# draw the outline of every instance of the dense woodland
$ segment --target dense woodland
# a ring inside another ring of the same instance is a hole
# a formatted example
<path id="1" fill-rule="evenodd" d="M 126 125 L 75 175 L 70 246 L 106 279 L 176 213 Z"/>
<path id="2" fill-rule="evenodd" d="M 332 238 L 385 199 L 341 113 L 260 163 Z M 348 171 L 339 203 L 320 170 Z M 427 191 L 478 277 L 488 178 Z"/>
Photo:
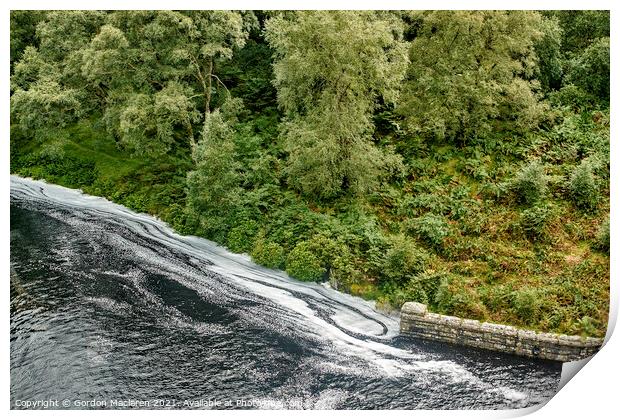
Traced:
<path id="1" fill-rule="evenodd" d="M 382 309 L 397 308 L 408 299 L 427 303 L 436 312 L 563 333 L 602 336 L 606 330 L 609 302 L 609 56 L 609 12 L 599 11 L 302 11 L 12 11 L 11 20 L 11 172 L 77 188 L 162 218 L 179 232 L 209 238 L 235 252 L 249 254 L 257 264 L 283 270 L 301 281 L 329 282 L 335 288 L 375 301 Z"/>

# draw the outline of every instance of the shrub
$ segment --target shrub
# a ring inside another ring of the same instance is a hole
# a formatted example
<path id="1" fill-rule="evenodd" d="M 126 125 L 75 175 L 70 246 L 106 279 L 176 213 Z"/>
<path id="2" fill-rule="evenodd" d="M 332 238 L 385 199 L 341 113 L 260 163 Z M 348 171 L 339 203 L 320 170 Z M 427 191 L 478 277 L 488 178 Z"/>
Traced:
<path id="1" fill-rule="evenodd" d="M 441 277 L 434 299 L 437 309 L 441 312 L 457 316 L 478 319 L 484 319 L 488 312 L 485 306 L 482 302 L 475 288 L 464 279 L 451 275 L 445 275 Z"/>
<path id="2" fill-rule="evenodd" d="M 430 213 L 426 214 L 413 220 L 411 224 L 411 230 L 415 232 L 419 237 L 419 238 L 427 243 L 431 246 L 437 249 L 442 249 L 444 238 L 448 236 L 450 232 L 450 227 L 445 217 Z"/>
<path id="3" fill-rule="evenodd" d="M 25 168 L 40 167 L 39 176 L 60 184 L 73 188 L 82 187 L 92 185 L 98 177 L 98 173 L 95 162 L 93 160 L 76 156 L 70 156 L 65 154 L 63 150 L 55 145 L 45 148 L 39 152 L 30 153 L 22 157 L 19 166 Z"/>
<path id="4" fill-rule="evenodd" d="M 551 206 L 545 204 L 543 205 L 539 205 L 523 210 L 520 215 L 520 220 L 519 224 L 521 228 L 528 237 L 535 240 L 542 239 L 546 236 L 546 229 L 548 222 L 552 216 L 554 211 Z"/>
<path id="5" fill-rule="evenodd" d="M 497 284 L 485 289 L 481 297 L 486 307 L 495 312 L 504 311 L 511 306 L 510 300 L 513 292 L 511 284 Z"/>
<path id="6" fill-rule="evenodd" d="M 597 206 L 599 199 L 599 191 L 593 174 L 593 170 L 591 165 L 588 161 L 584 161 L 574 169 L 569 181 L 569 188 L 570 198 L 577 207 L 583 210 L 593 210 Z"/>
<path id="7" fill-rule="evenodd" d="M 586 337 L 589 336 L 596 336 L 598 332 L 597 323 L 594 319 L 588 316 L 583 316 L 573 327 L 573 332 Z"/>
<path id="8" fill-rule="evenodd" d="M 350 250 L 346 245 L 338 243 L 337 250 L 332 257 L 334 257 L 329 264 L 329 277 L 330 283 L 335 289 L 342 290 L 347 290 L 352 284 L 363 281 L 362 273 L 360 270 L 358 261 L 355 260 Z"/>
<path id="9" fill-rule="evenodd" d="M 298 241 L 310 239 L 314 227 L 321 222 L 321 215 L 310 210 L 307 205 L 303 204 L 287 193 L 286 193 L 281 202 L 270 214 L 269 235 L 270 239 L 282 245 L 287 249 L 293 248 Z"/>
<path id="10" fill-rule="evenodd" d="M 404 294 L 407 299 L 404 301 L 415 301 L 427 304 L 433 304 L 438 290 L 442 282 L 446 278 L 446 274 L 442 273 L 431 273 L 423 272 L 410 277 L 409 281 L 404 289 Z M 400 305 L 401 305 L 405 302 L 403 301 Z"/>
<path id="11" fill-rule="evenodd" d="M 392 293 L 389 297 L 389 303 L 391 307 L 398 308 L 402 307 L 403 304 L 407 302 L 418 302 L 422 303 L 427 304 L 429 303 L 429 299 L 425 292 L 423 288 L 419 287 L 419 284 L 413 283 L 402 289 L 398 289 Z"/>
<path id="12" fill-rule="evenodd" d="M 512 293 L 513 308 L 516 314 L 525 324 L 533 325 L 539 322 L 544 313 L 544 291 L 536 288 L 523 288 Z"/>
<path id="13" fill-rule="evenodd" d="M 337 289 L 350 287 L 351 282 L 360 281 L 361 275 L 350 249 L 340 238 L 332 239 L 328 230 L 314 235 L 303 244 L 303 247 L 317 259 L 322 270 L 321 279 L 329 278 L 331 286 Z"/>
<path id="14" fill-rule="evenodd" d="M 517 196 L 519 201 L 526 204 L 532 204 L 544 198 L 547 190 L 547 177 L 545 173 L 544 166 L 538 161 L 534 161 L 525 165 L 519 170 L 510 184 L 510 186 Z"/>
<path id="15" fill-rule="evenodd" d="M 608 254 L 609 254 L 610 250 L 610 220 L 608 217 L 602 224 L 599 229 L 596 237 L 595 244 L 594 243 L 595 248 Z"/>
<path id="16" fill-rule="evenodd" d="M 267 241 L 261 236 L 256 241 L 251 253 L 253 261 L 260 265 L 270 268 L 283 268 L 285 260 L 283 247 L 276 243 Z"/>
<path id="17" fill-rule="evenodd" d="M 306 281 L 320 281 L 323 277 L 326 271 L 319 256 L 313 251 L 309 241 L 300 241 L 289 254 L 286 260 L 286 272 L 291 276 L 299 280 Z"/>
<path id="18" fill-rule="evenodd" d="M 551 104 L 557 107 L 566 107 L 576 112 L 580 112 L 584 110 L 594 108 L 597 101 L 597 98 L 575 85 L 570 84 L 562 87 L 560 90 L 551 92 L 549 95 L 549 100 Z"/>
<path id="19" fill-rule="evenodd" d="M 390 246 L 384 256 L 383 261 L 380 267 L 380 275 L 384 280 L 391 281 L 401 284 L 405 283 L 410 277 L 423 271 L 426 263 L 429 257 L 427 253 L 416 246 L 413 240 L 402 235 L 394 236 L 390 241 Z"/>
<path id="20" fill-rule="evenodd" d="M 123 205 L 128 207 L 135 211 L 139 212 L 148 213 L 148 197 L 141 191 L 137 192 L 134 192 L 125 196 L 121 202 Z"/>
<path id="21" fill-rule="evenodd" d="M 161 215 L 162 219 L 168 223 L 174 230 L 184 235 L 188 235 L 193 233 L 192 227 L 188 225 L 187 220 L 186 208 L 178 203 L 174 203 L 164 209 Z"/>
<path id="22" fill-rule="evenodd" d="M 400 202 L 397 210 L 398 214 L 410 217 L 414 217 L 426 212 L 442 213 L 449 209 L 446 200 L 447 197 L 434 193 L 420 193 L 413 195 L 406 195 Z"/>
<path id="23" fill-rule="evenodd" d="M 228 248 L 233 252 L 239 253 L 246 252 L 251 250 L 258 230 L 258 226 L 255 220 L 249 220 L 241 223 L 233 228 L 228 232 L 227 241 Z"/>

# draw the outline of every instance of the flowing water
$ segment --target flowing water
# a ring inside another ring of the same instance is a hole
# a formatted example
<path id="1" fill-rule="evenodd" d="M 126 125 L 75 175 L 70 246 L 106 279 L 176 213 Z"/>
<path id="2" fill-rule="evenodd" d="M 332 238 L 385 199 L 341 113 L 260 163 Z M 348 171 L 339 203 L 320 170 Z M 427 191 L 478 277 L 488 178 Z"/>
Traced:
<path id="1" fill-rule="evenodd" d="M 521 408 L 545 402 L 556 393 L 562 365 L 399 337 L 398 319 L 375 312 L 372 304 L 320 285 L 293 281 L 282 272 L 255 266 L 247 256 L 233 254 L 204 239 L 177 235 L 161 221 L 78 191 L 11 176 L 11 322 L 10 327 L 11 407 L 24 408 L 36 401 L 62 401 L 60 408 L 102 407 L 183 408 L 302 408 L 361 409 L 392 408 Z"/>

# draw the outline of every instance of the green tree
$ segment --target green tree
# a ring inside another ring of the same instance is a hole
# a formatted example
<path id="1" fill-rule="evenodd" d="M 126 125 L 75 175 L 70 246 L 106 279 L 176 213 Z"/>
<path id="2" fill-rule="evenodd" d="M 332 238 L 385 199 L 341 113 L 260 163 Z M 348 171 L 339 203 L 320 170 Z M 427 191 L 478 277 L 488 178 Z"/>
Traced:
<path id="1" fill-rule="evenodd" d="M 27 46 L 34 46 L 37 44 L 36 35 L 36 25 L 43 19 L 46 12 L 33 10 L 12 10 L 10 13 L 10 57 L 11 69 L 16 61 L 20 59 Z"/>
<path id="2" fill-rule="evenodd" d="M 547 15 L 557 18 L 562 28 L 562 49 L 569 57 L 575 54 L 579 54 L 598 38 L 610 36 L 610 12 L 603 10 L 563 10 L 559 11 L 551 11 L 543 12 Z"/>
<path id="3" fill-rule="evenodd" d="M 56 11 L 46 13 L 36 26 L 36 38 L 39 42 L 38 48 L 32 45 L 25 48 L 21 58 L 14 66 L 14 71 L 11 82 L 13 93 L 11 97 L 11 114 L 14 121 L 29 135 L 40 137 L 73 121 L 78 117 L 93 111 L 95 104 L 80 70 L 80 57 L 81 51 L 95 34 L 105 17 L 105 12 L 93 11 Z"/>
<path id="4" fill-rule="evenodd" d="M 37 24 L 36 36 L 39 41 L 39 50 L 47 62 L 56 63 L 64 75 L 63 82 L 69 82 L 69 78 L 79 72 L 81 50 L 87 46 L 90 41 L 97 33 L 99 29 L 105 22 L 108 13 L 101 11 L 84 10 L 80 11 L 55 11 L 47 13 L 44 19 Z"/>
<path id="5" fill-rule="evenodd" d="M 49 128 L 61 128 L 74 121 L 84 113 L 79 92 L 74 89 L 63 89 L 55 80 L 42 79 L 31 85 L 28 91 L 18 89 L 11 97 L 11 114 L 25 132 L 35 136 Z"/>
<path id="6" fill-rule="evenodd" d="M 202 134 L 192 154 L 196 168 L 187 174 L 187 202 L 189 211 L 197 218 L 202 231 L 212 238 L 216 238 L 224 234 L 229 228 L 226 224 L 226 217 L 231 214 L 237 203 L 240 191 L 238 186 L 240 181 L 238 172 L 239 166 L 235 153 L 234 134 L 230 126 L 222 117 L 221 112 L 217 110 L 207 115 Z"/>
<path id="7" fill-rule="evenodd" d="M 106 115 L 108 124 L 125 143 L 140 151 L 142 142 L 146 144 L 154 131 L 159 148 L 145 147 L 147 151 L 166 152 L 175 141 L 173 128 L 180 127 L 184 138 L 188 139 L 191 146 L 195 146 L 194 123 L 205 120 L 213 105 L 213 96 L 217 86 L 228 92 L 215 72 L 216 63 L 231 59 L 234 49 L 242 47 L 247 39 L 247 28 L 240 12 L 222 11 L 119 11 L 110 15 L 108 23 L 84 53 L 84 73 L 105 90 L 111 88 L 116 90 Z M 141 118 L 132 118 L 138 104 L 145 104 L 139 110 Z"/>
<path id="8" fill-rule="evenodd" d="M 175 127 L 183 127 L 189 136 L 190 144 L 194 147 L 192 129 L 192 123 L 198 121 L 199 115 L 194 103 L 190 100 L 191 90 L 177 82 L 168 82 L 164 88 L 152 95 L 144 94 L 131 95 L 125 103 L 119 117 L 119 125 L 118 129 L 122 136 L 123 143 L 139 153 L 150 155 L 158 155 L 170 150 L 175 141 Z"/>
<path id="9" fill-rule="evenodd" d="M 390 13 L 330 11 L 300 11 L 274 16 L 266 22 L 266 38 L 277 53 L 274 70 L 279 103 L 287 117 L 282 130 L 285 150 L 289 153 L 286 170 L 289 184 L 308 195 L 328 199 L 346 191 L 364 192 L 374 187 L 382 175 L 399 167 L 400 161 L 395 155 L 377 148 L 372 141 L 372 113 L 378 101 L 393 102 L 397 99 L 399 87 L 407 64 L 405 44 L 402 40 L 402 25 L 400 19 Z"/>
<path id="10" fill-rule="evenodd" d="M 567 80 L 590 94 L 595 96 L 601 101 L 605 103 L 609 103 L 610 95 L 610 39 L 607 37 L 598 39 L 585 49 L 582 54 L 572 60 Z"/>
<path id="11" fill-rule="evenodd" d="M 536 93 L 540 84 L 532 79 L 538 66 L 534 46 L 543 36 L 542 19 L 539 13 L 524 11 L 434 11 L 430 12 L 414 12 L 413 21 L 417 28 L 410 50 L 410 65 L 398 111 L 404 118 L 411 133 L 424 136 L 463 142 L 490 134 L 498 122 L 502 122 L 512 129 L 522 129 L 534 126 L 538 121 L 544 109 Z"/>
<path id="12" fill-rule="evenodd" d="M 540 82 L 542 88 L 546 91 L 559 89 L 562 84 L 563 71 L 562 36 L 563 32 L 558 19 L 554 16 L 542 18 L 541 27 L 543 35 L 535 44 L 535 52 L 538 58 L 538 69 L 535 75 Z"/>
<path id="13" fill-rule="evenodd" d="M 13 82 L 18 98 L 24 103 L 37 100 L 26 101 L 27 95 L 39 95 L 40 88 L 29 89 L 44 80 L 50 87 L 53 82 L 56 89 L 79 97 L 83 113 L 95 111 L 103 113 L 107 129 L 125 146 L 138 153 L 155 155 L 167 152 L 176 144 L 195 146 L 194 131 L 199 130 L 214 104 L 214 96 L 218 95 L 217 106 L 230 95 L 214 70 L 218 64 L 231 58 L 234 49 L 244 46 L 253 15 L 230 11 L 117 11 L 111 12 L 89 11 L 59 11 L 50 13 L 37 25 L 37 36 L 40 41 L 39 49 L 27 51 L 21 61 L 17 63 Z M 34 108 L 28 112 L 36 113 L 38 109 Z M 20 113 L 27 111 L 22 105 Z M 51 107 L 56 103 L 48 101 Z"/>

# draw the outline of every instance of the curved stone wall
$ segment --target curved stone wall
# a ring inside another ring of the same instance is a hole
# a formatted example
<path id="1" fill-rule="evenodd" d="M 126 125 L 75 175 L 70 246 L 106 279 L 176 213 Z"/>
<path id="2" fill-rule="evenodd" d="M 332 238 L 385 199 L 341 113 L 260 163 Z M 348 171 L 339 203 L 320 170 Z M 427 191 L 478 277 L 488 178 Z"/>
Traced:
<path id="1" fill-rule="evenodd" d="M 400 332 L 405 335 L 431 340 L 508 353 L 528 357 L 565 362 L 586 358 L 596 353 L 603 344 L 602 339 L 544 333 L 540 333 L 504 325 L 483 322 L 428 312 L 426 305 L 415 302 L 406 302 L 401 309 Z"/>

